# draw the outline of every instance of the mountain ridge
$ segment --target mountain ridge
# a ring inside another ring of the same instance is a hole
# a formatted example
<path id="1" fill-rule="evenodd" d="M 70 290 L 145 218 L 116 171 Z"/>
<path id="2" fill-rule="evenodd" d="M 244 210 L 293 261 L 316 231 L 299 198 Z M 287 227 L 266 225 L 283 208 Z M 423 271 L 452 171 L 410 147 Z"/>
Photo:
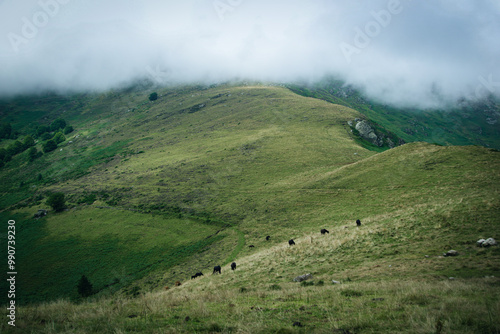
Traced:
<path id="1" fill-rule="evenodd" d="M 415 107 L 400 107 L 382 102 L 365 96 L 362 91 L 340 80 L 332 78 L 326 78 L 314 84 L 293 84 L 286 86 L 299 95 L 314 97 L 347 106 L 359 111 L 372 122 L 388 131 L 393 133 L 407 142 L 422 141 L 444 145 L 478 145 L 500 149 L 499 137 L 500 103 L 496 97 L 490 96 L 480 99 L 469 99 L 463 98 L 454 105 L 449 105 L 433 109 L 422 109 Z"/>

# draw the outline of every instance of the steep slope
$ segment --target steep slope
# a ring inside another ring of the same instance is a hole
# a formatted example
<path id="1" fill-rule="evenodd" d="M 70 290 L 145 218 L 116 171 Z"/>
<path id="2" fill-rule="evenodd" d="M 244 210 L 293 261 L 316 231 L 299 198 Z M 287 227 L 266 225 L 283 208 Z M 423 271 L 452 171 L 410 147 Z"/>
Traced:
<path id="1" fill-rule="evenodd" d="M 498 299 L 500 247 L 480 248 L 475 245 L 477 238 L 497 237 L 500 210 L 499 181 L 500 154 L 496 151 L 477 147 L 444 147 L 415 142 L 341 167 L 329 166 L 282 179 L 272 185 L 281 210 L 275 213 L 276 220 L 273 224 L 244 220 L 239 227 L 249 232 L 247 237 L 256 236 L 255 248 L 236 257 L 237 268 L 233 273 L 227 265 L 222 267 L 222 275 L 208 275 L 210 267 L 202 268 L 206 276 L 185 282 L 179 287 L 144 294 L 137 298 L 111 297 L 78 305 L 65 302 L 22 308 L 19 324 L 29 330 L 107 332 L 127 331 L 150 332 L 240 332 L 244 333 L 301 332 L 399 333 L 403 332 L 494 333 L 500 330 L 497 314 L 500 309 Z M 314 278 L 302 283 L 292 282 L 293 277 L 310 272 Z M 296 245 L 289 247 L 285 233 L 294 233 Z M 457 257 L 443 257 L 443 253 L 451 249 L 458 251 Z M 354 223 L 355 216 L 362 219 L 362 226 L 356 227 Z M 330 230 L 329 235 L 320 235 L 319 227 Z M 268 188 L 257 193 L 264 197 Z M 264 232 L 272 236 L 266 241 Z M 342 284 L 331 284 L 332 279 Z M 171 268 L 178 271 L 182 266 Z"/>
<path id="2" fill-rule="evenodd" d="M 232 191 L 250 191 L 278 181 L 285 177 L 321 166 L 330 165 L 341 166 L 362 159 L 362 154 L 371 155 L 365 150 L 359 150 L 344 129 L 345 122 L 358 114 L 351 110 L 312 99 L 303 99 L 281 88 L 259 87 L 235 87 L 231 89 L 215 89 L 193 95 L 187 99 L 163 97 L 166 101 L 155 103 L 146 114 L 132 119 L 122 126 L 113 126 L 100 134 L 103 139 L 112 141 L 132 139 L 126 148 L 132 152 L 141 153 L 126 159 L 115 156 L 107 165 L 93 171 L 89 177 L 80 179 L 81 184 L 95 184 L 93 177 L 98 179 L 102 186 L 121 187 L 137 180 L 136 193 L 148 194 L 146 199 L 138 199 L 133 204 L 167 202 L 192 209 L 203 208 L 220 211 L 221 199 L 216 203 L 210 203 L 213 199 Z M 354 155 L 358 149 L 361 155 Z"/>
<path id="3" fill-rule="evenodd" d="M 29 163 L 25 152 L 16 156 L 1 169 L 3 220 L 15 218 L 18 268 L 18 325 L 27 332 L 239 332 L 301 332 L 292 322 L 304 323 L 308 332 L 412 332 L 428 332 L 444 326 L 450 332 L 496 332 L 500 327 L 493 315 L 500 306 L 494 296 L 498 295 L 498 246 L 487 249 L 474 247 L 478 238 L 498 237 L 500 205 L 500 156 L 497 151 L 481 147 L 446 147 L 413 142 L 379 154 L 359 146 L 351 136 L 346 122 L 361 115 L 354 110 L 320 100 L 299 96 L 283 87 L 253 86 L 183 87 L 158 91 L 159 99 L 153 102 L 147 100 L 150 91 L 133 91 L 64 99 L 57 108 L 51 99 L 34 105 L 43 123 L 63 116 L 76 128 L 57 149 Z M 22 307 L 29 302 L 65 297 L 78 301 L 76 283 L 83 274 L 94 284 L 94 298 L 80 305 L 68 301 Z M 48 207 L 45 201 L 50 191 L 66 193 L 69 210 L 37 220 L 31 217 L 38 209 Z M 290 282 L 291 278 L 309 272 L 315 277 L 313 287 Z M 207 276 L 215 264 L 223 265 L 222 276 Z M 30 105 L 11 101 L 7 114 Z M 443 259 L 442 254 L 454 248 L 460 256 Z M 196 271 L 204 271 L 204 278 L 186 282 Z M 227 264 L 236 259 L 238 270 L 230 272 Z M 321 237 L 318 229 L 327 228 L 331 234 Z M 8 288 L 3 279 L 0 293 L 5 295 Z M 332 279 L 344 282 L 342 286 L 330 285 Z M 288 247 L 287 240 L 294 238 L 297 246 Z M 362 227 L 355 228 L 354 220 L 361 219 Z M 36 128 L 29 124 L 19 130 Z M 183 284 L 172 290 L 175 281 Z"/>
<path id="4" fill-rule="evenodd" d="M 279 185 L 285 180 L 319 168 L 335 168 L 356 162 L 374 153 L 358 147 L 344 127 L 346 121 L 359 115 L 352 110 L 313 99 L 300 97 L 283 88 L 259 86 L 205 88 L 188 87 L 161 91 L 158 101 L 144 102 L 149 92 L 142 92 L 142 100 L 134 93 L 109 94 L 93 97 L 82 97 L 78 107 L 45 116 L 55 118 L 65 116 L 76 129 L 57 149 L 31 162 L 27 161 L 25 153 L 19 154 L 0 171 L 6 184 L 2 198 L 4 205 L 14 204 L 5 215 L 18 214 L 21 248 L 32 246 L 18 255 L 24 271 L 32 274 L 22 276 L 19 300 L 40 300 L 50 296 L 78 296 L 72 287 L 83 273 L 95 283 L 95 291 L 124 288 L 131 294 L 138 293 L 129 286 L 136 279 L 149 275 L 156 275 L 147 285 L 147 289 L 161 285 L 166 280 L 189 277 L 196 268 L 232 260 L 247 245 L 255 240 L 253 232 L 255 222 L 266 224 L 284 219 L 282 235 L 286 235 L 300 223 L 295 213 L 284 215 L 287 209 L 281 197 L 284 189 Z M 63 192 L 67 197 L 70 210 L 38 221 L 30 218 L 39 208 L 48 209 L 43 202 L 50 192 Z M 184 263 L 200 252 L 205 256 L 196 256 L 196 263 L 181 271 L 172 270 L 166 278 L 157 276 L 173 265 Z M 162 225 L 165 231 L 155 243 L 154 239 Z M 175 237 L 168 235 L 170 230 L 180 224 Z M 155 214 L 164 217 L 158 222 L 153 221 Z M 172 239 L 185 239 L 177 245 Z M 142 234 L 134 229 L 147 229 Z"/>

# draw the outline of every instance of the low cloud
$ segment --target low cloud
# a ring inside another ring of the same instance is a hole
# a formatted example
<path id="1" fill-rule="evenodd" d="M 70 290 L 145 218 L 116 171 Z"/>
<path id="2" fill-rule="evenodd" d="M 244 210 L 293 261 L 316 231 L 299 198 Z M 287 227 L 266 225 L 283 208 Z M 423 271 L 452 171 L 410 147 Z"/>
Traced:
<path id="1" fill-rule="evenodd" d="M 313 82 L 327 75 L 333 75 L 364 90 L 368 95 L 386 103 L 408 106 L 433 107 L 454 101 L 463 96 L 475 98 L 492 94 L 500 96 L 500 4 L 495 0 L 444 0 L 428 1 L 406 0 L 380 0 L 348 2 L 339 0 L 287 1 L 240 0 L 132 1 L 62 0 L 0 0 L 0 96 L 53 90 L 61 92 L 104 90 L 130 84 L 135 80 L 147 78 L 159 84 L 226 81 L 236 79 L 288 82 L 297 80 Z"/>

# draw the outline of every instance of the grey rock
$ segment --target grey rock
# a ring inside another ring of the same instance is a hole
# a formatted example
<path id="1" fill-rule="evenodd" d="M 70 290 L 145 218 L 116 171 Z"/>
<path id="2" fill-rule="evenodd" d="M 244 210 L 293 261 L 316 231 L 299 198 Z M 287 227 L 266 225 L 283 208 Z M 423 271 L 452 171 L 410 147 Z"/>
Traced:
<path id="1" fill-rule="evenodd" d="M 361 137 L 371 142 L 371 143 L 380 147 L 383 146 L 383 138 L 379 138 L 375 132 L 375 131 L 367 121 L 363 120 L 359 122 L 358 122 L 355 127 L 356 129 L 359 133 Z"/>
<path id="2" fill-rule="evenodd" d="M 489 117 L 487 117 L 486 120 L 487 123 L 491 125 L 493 125 L 497 123 L 498 121 L 497 119 Z"/>
<path id="3" fill-rule="evenodd" d="M 449 251 L 443 254 L 446 257 L 452 256 L 456 256 L 460 254 L 455 250 L 449 250 Z"/>
<path id="4" fill-rule="evenodd" d="M 492 238 L 485 239 L 481 239 L 476 242 L 477 246 L 480 247 L 487 247 L 497 245 L 497 243 L 495 239 L 493 238 Z"/>
<path id="5" fill-rule="evenodd" d="M 34 214 L 33 218 L 34 218 L 38 219 L 43 217 L 47 215 L 48 211 L 43 209 L 39 209 L 41 210 L 38 210 L 38 212 Z"/>
<path id="6" fill-rule="evenodd" d="M 298 282 L 300 282 L 313 278 L 312 274 L 308 273 L 309 274 L 305 274 L 297 277 L 293 279 L 293 281 Z"/>
<path id="7" fill-rule="evenodd" d="M 482 245 L 483 247 L 487 247 L 497 245 L 497 244 L 496 240 L 492 238 L 489 238 L 485 240 Z"/>
<path id="8" fill-rule="evenodd" d="M 387 143 L 390 148 L 394 148 L 396 146 L 393 141 L 389 138 L 387 138 Z"/>

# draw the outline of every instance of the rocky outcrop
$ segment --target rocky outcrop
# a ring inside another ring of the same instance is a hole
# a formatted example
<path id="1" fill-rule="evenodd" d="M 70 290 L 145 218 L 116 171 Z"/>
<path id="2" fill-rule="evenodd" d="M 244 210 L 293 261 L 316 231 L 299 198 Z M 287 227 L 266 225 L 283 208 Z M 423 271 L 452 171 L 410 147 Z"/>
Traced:
<path id="1" fill-rule="evenodd" d="M 375 129 L 365 120 L 361 120 L 356 123 L 355 128 L 359 133 L 362 138 L 379 147 L 382 147 L 384 143 L 383 138 L 379 137 L 375 132 Z"/>
<path id="2" fill-rule="evenodd" d="M 188 113 L 192 113 L 196 112 L 200 110 L 206 106 L 206 104 L 198 104 L 200 105 L 195 105 L 189 108 Z"/>
<path id="3" fill-rule="evenodd" d="M 360 139 L 364 140 L 373 145 L 379 147 L 386 147 L 393 148 L 397 146 L 405 144 L 403 140 L 394 135 L 382 130 L 378 128 L 367 120 L 357 118 L 347 122 L 351 128 L 351 132 L 356 135 L 359 135 Z"/>

